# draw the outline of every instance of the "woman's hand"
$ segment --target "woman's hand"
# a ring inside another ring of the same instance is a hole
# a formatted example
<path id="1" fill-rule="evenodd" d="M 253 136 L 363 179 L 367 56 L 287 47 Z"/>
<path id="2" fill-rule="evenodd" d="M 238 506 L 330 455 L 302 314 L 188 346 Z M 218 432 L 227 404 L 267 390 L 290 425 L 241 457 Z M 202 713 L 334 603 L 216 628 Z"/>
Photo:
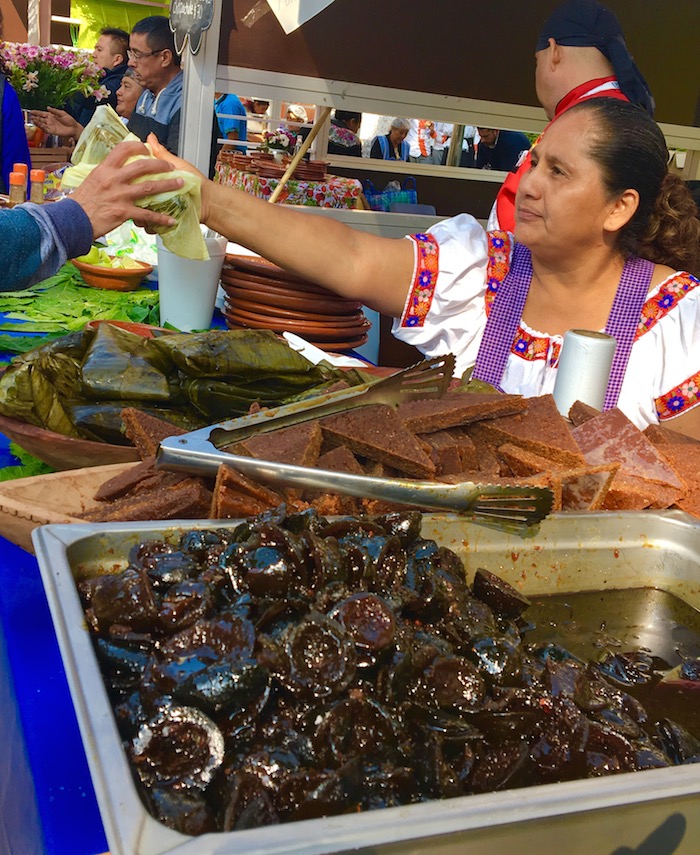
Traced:
<path id="1" fill-rule="evenodd" d="M 40 129 L 49 134 L 53 134 L 64 137 L 73 137 L 77 139 L 85 128 L 68 113 L 62 110 L 49 107 L 47 111 L 30 111 L 30 117 L 32 122 L 37 125 Z"/>
<path id="2" fill-rule="evenodd" d="M 199 177 L 201 181 L 201 212 L 200 219 L 202 223 L 206 223 L 210 205 L 211 190 L 212 182 L 202 173 L 198 169 L 188 162 L 178 157 L 165 148 L 158 140 L 154 133 L 150 133 L 147 139 L 147 143 L 156 157 L 172 164 L 175 169 L 179 169 L 187 171 Z"/>
<path id="3" fill-rule="evenodd" d="M 183 184 L 182 178 L 167 178 L 157 174 L 171 172 L 174 166 L 164 160 L 147 157 L 125 164 L 130 157 L 149 154 L 141 142 L 122 142 L 114 148 L 69 197 L 81 205 L 93 225 L 93 234 L 95 238 L 108 232 L 130 219 L 141 227 L 170 226 L 176 222 L 169 216 L 138 207 L 136 203 L 148 195 L 179 189 Z M 131 183 L 136 179 L 151 174 L 153 179 L 136 184 Z"/>

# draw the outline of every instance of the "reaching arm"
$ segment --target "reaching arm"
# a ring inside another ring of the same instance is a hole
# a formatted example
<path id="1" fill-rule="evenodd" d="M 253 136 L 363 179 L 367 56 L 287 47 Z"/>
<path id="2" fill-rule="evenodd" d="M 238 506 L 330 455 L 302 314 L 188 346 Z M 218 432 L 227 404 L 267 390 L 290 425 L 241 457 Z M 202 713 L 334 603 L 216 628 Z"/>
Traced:
<path id="1" fill-rule="evenodd" d="M 47 111 L 31 111 L 31 120 L 46 133 L 53 134 L 63 137 L 71 137 L 77 139 L 85 128 L 67 112 L 56 108 L 49 107 Z"/>
<path id="2" fill-rule="evenodd" d="M 326 218 L 308 214 L 264 201 L 244 192 L 209 181 L 202 175 L 202 221 L 227 238 L 245 246 L 271 261 L 300 276 L 388 315 L 399 316 L 403 309 L 411 281 L 414 262 L 414 250 L 412 242 L 402 239 L 388 239 L 361 232 Z M 157 156 L 175 163 L 180 168 L 193 170 L 186 162 L 170 156 L 150 136 L 148 141 Z"/>

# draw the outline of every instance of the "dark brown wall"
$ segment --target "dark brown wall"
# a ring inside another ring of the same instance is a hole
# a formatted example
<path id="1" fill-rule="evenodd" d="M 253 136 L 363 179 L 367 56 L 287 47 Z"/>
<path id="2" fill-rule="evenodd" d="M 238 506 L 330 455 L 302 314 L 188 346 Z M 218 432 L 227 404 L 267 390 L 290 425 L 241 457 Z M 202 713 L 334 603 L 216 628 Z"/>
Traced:
<path id="1" fill-rule="evenodd" d="M 330 79 L 519 104 L 537 105 L 533 84 L 534 48 L 541 24 L 560 0 L 499 0 L 495 2 L 472 3 L 467 0 L 433 0 L 428 13 L 416 16 L 404 0 L 338 0 L 290 36 L 285 35 L 273 14 L 266 14 L 248 29 L 239 22 L 257 0 L 234 0 L 223 5 L 220 63 Z M 630 50 L 648 81 L 657 101 L 657 121 L 693 125 L 700 89 L 700 79 L 695 58 L 700 27 L 700 0 L 608 0 L 607 4 L 620 18 Z"/>

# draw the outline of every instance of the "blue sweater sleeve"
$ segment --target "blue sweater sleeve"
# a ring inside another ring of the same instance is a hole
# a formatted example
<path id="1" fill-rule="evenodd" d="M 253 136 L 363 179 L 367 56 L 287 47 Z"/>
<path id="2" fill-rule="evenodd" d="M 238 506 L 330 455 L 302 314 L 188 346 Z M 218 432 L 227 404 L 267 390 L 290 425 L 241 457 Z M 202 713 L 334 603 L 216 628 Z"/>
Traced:
<path id="1" fill-rule="evenodd" d="M 19 103 L 18 96 L 7 80 L 4 86 L 2 113 L 2 176 L 6 190 L 9 186 L 9 174 L 12 170 L 14 163 L 22 162 L 30 166 L 31 162 L 29 148 L 27 142 L 22 111 Z"/>
<path id="2" fill-rule="evenodd" d="M 69 258 L 86 253 L 90 247 L 93 235 L 91 223 L 81 206 L 73 200 L 66 199 L 59 202 L 42 205 L 27 204 L 11 209 L 0 210 L 0 231 L 4 239 L 0 243 L 0 268 L 4 272 L 0 278 L 0 290 L 20 290 L 55 273 Z"/>

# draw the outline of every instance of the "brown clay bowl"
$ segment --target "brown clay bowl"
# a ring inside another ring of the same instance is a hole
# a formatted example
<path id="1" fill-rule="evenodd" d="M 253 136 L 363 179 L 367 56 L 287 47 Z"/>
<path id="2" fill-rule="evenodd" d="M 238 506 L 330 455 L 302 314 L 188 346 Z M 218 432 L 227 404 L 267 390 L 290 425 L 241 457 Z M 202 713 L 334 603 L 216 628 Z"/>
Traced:
<path id="1" fill-rule="evenodd" d="M 73 259 L 71 263 L 77 268 L 85 282 L 92 287 L 110 290 L 123 291 L 132 291 L 137 289 L 143 279 L 153 271 L 152 265 L 139 261 L 135 261 L 139 266 L 135 268 L 114 268 L 88 264 Z"/>
<path id="2" fill-rule="evenodd" d="M 0 415 L 0 432 L 32 455 L 58 470 L 65 470 L 140 460 L 136 447 L 115 445 L 66 436 L 13 419 Z"/>

